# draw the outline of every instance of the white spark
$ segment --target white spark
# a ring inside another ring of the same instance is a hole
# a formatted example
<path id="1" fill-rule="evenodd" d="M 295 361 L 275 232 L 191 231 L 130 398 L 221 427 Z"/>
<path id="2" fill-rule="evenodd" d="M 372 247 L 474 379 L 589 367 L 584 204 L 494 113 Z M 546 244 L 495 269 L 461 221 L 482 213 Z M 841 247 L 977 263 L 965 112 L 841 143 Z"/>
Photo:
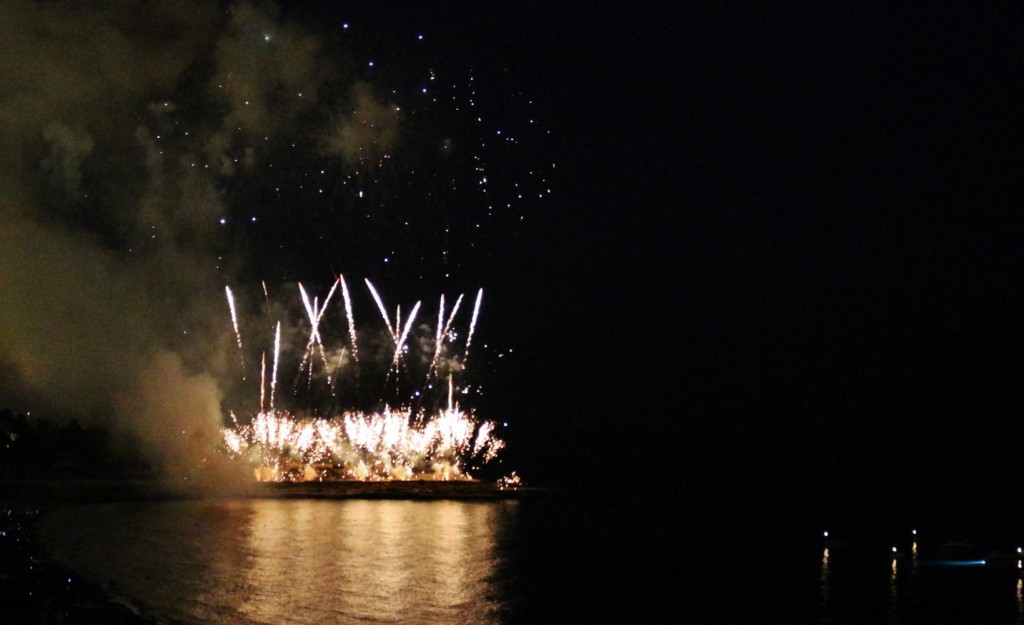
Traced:
<path id="1" fill-rule="evenodd" d="M 343 275 L 339 275 L 339 280 L 342 288 L 345 310 L 347 318 L 350 338 L 351 342 L 353 359 L 358 363 L 358 354 L 355 328 L 350 295 L 345 281 Z"/>
<path id="2" fill-rule="evenodd" d="M 244 355 L 242 341 L 239 329 L 234 299 L 232 292 L 229 286 L 225 286 L 226 293 L 234 331 L 236 336 L 237 343 L 241 354 L 243 370 L 244 368 Z"/>
<path id="3" fill-rule="evenodd" d="M 463 359 L 463 366 L 468 360 L 469 351 L 478 316 L 483 294 L 483 290 L 481 287 L 476 298 L 466 343 L 465 353 Z"/>
<path id="4" fill-rule="evenodd" d="M 272 371 L 270 408 L 273 410 L 276 387 L 280 348 L 281 325 L 280 320 L 277 324 L 276 329 L 274 349 L 274 358 Z"/>

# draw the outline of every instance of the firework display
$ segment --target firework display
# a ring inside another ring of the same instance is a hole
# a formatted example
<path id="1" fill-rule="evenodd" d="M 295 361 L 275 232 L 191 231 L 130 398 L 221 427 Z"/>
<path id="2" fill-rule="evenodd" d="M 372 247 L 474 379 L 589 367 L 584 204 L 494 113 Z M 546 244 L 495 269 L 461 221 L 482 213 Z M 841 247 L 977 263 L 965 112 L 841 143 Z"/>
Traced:
<path id="1" fill-rule="evenodd" d="M 11 92 L 1 115 L 6 147 L 0 219 L 3 294 L 0 392 L 7 405 L 99 423 L 134 438 L 163 478 L 231 482 L 236 473 L 209 469 L 226 424 L 240 434 L 261 415 L 301 422 L 401 414 L 415 433 L 449 413 L 482 428 L 470 409 L 481 389 L 466 373 L 481 299 L 477 285 L 496 283 L 519 253 L 525 223 L 531 228 L 536 206 L 549 203 L 559 173 L 543 102 L 535 102 L 505 61 L 454 53 L 448 30 L 426 15 L 382 31 L 364 11 L 331 6 L 327 20 L 263 2 L 163 4 L 141 13 L 131 4 L 74 8 L 60 3 L 3 5 L 1 25 L 30 38 L 3 37 L 10 62 L 0 69 Z M 431 474 L 434 456 L 440 455 L 438 474 L 474 474 L 485 455 L 470 442 L 450 442 L 408 455 L 415 474 Z M 291 448 L 277 451 L 282 476 L 303 456 Z M 474 355 L 474 376 L 492 364 L 480 356 L 499 353 L 483 343 Z M 242 458 L 260 458 L 251 448 L 268 445 L 252 435 Z M 359 463 L 335 449 L 337 471 Z M 424 290 L 396 306 L 396 294 Z"/>
<path id="2" fill-rule="evenodd" d="M 324 387 L 329 406 L 318 405 L 298 413 L 275 406 L 281 353 L 282 322 L 275 323 L 269 407 L 266 403 L 266 353 L 261 354 L 260 410 L 243 419 L 230 412 L 230 425 L 223 430 L 224 447 L 231 457 L 252 464 L 255 478 L 262 481 L 472 479 L 471 470 L 494 461 L 505 444 L 495 433 L 496 423 L 478 419 L 471 410 L 463 410 L 456 400 L 456 374 L 463 374 L 484 291 L 479 289 L 461 358 L 451 355 L 457 335 L 453 330 L 463 295 L 459 295 L 447 316 L 443 294 L 440 299 L 436 326 L 431 332 L 432 343 L 421 357 L 426 364 L 425 389 L 448 388 L 443 406 L 430 406 L 420 389 L 413 390 L 409 396 L 377 401 L 378 410 L 339 408 L 337 384 L 343 369 L 357 366 L 358 342 L 351 301 L 343 276 L 338 276 L 321 304 L 318 297 L 311 298 L 303 285 L 297 285 L 308 322 L 308 334 L 298 370 L 310 391 L 314 384 Z M 391 340 L 384 388 L 401 388 L 397 378 L 414 367 L 405 366 L 409 337 L 422 302 L 416 302 L 403 324 L 400 305 L 391 318 L 377 289 L 365 279 Z M 344 315 L 348 323 L 346 344 L 336 351 L 325 345 L 321 324 L 339 284 L 344 295 Z M 233 293 L 226 288 L 234 335 L 240 352 L 243 346 Z M 293 395 L 298 396 L 303 385 L 296 383 Z M 314 376 L 314 362 L 320 362 L 321 370 Z"/>

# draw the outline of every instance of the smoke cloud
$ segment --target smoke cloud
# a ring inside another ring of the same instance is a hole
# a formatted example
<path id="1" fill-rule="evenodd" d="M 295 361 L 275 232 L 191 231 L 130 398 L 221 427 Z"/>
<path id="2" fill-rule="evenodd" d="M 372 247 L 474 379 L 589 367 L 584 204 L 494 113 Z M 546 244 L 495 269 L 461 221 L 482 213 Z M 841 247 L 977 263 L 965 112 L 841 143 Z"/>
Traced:
<path id="1" fill-rule="evenodd" d="M 316 37 L 281 21 L 271 6 L 240 3 L 223 12 L 214 3 L 184 0 L 96 2 L 5 0 L 0 11 L 0 407 L 29 408 L 131 430 L 170 471 L 184 476 L 212 460 L 223 412 L 220 381 L 237 358 L 225 319 L 223 287 L 237 277 L 222 256 L 218 225 L 231 200 L 224 181 L 260 161 L 261 145 L 317 105 L 318 91 L 331 74 Z M 392 145 L 396 133 L 368 86 L 362 86 L 352 116 L 339 126 L 321 132 L 339 134 L 336 150 L 344 157 Z"/>
<path id="2" fill-rule="evenodd" d="M 324 148 L 325 154 L 342 157 L 349 165 L 377 164 L 396 147 L 401 119 L 399 108 L 395 105 L 381 102 L 377 99 L 370 86 L 364 83 L 358 83 L 352 88 L 349 106 L 344 114 L 338 115 L 325 138 Z"/>

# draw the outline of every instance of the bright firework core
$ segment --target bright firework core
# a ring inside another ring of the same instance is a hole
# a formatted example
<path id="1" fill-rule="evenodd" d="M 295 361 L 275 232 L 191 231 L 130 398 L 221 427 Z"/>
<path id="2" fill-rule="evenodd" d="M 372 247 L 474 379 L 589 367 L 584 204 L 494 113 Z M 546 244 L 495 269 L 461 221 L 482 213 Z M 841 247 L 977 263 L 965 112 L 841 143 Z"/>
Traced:
<path id="1" fill-rule="evenodd" d="M 455 400 L 456 376 L 463 376 L 482 298 L 482 289 L 477 293 L 464 344 L 457 345 L 456 319 L 463 296 L 459 295 L 450 311 L 446 311 L 444 295 L 440 297 L 436 328 L 423 328 L 426 337 L 414 341 L 421 349 L 410 354 L 409 341 L 422 302 L 416 302 L 403 323 L 401 306 L 391 318 L 377 289 L 366 279 L 367 287 L 382 317 L 387 339 L 384 345 L 373 339 L 361 351 L 350 293 L 343 276 L 338 277 L 322 302 L 297 285 L 307 321 L 303 331 L 308 332 L 291 395 L 317 398 L 305 417 L 277 407 L 282 326 L 279 319 L 274 324 L 272 353 L 260 356 L 259 409 L 248 419 L 240 419 L 231 411 L 231 425 L 223 430 L 223 439 L 230 457 L 253 464 L 255 477 L 261 481 L 400 480 L 426 479 L 441 480 L 473 479 L 469 472 L 495 460 L 505 443 L 494 435 L 495 423 L 478 420 L 471 411 L 463 411 Z M 341 409 L 346 382 L 353 386 L 368 386 L 360 372 L 374 368 L 367 364 L 374 352 L 387 367 L 383 377 L 383 393 L 392 395 L 376 398 L 377 410 Z M 344 302 L 340 309 L 349 327 L 340 347 L 326 344 L 322 324 L 333 297 L 340 290 Z M 421 360 L 425 374 L 422 387 L 402 399 L 400 377 L 415 375 L 417 368 L 406 360 Z M 232 290 L 226 288 L 232 328 L 241 357 L 239 361 L 245 371 L 244 343 Z M 445 405 L 431 407 L 424 391 L 441 391 L 447 386 Z M 269 394 L 267 375 L 268 363 L 270 367 Z"/>

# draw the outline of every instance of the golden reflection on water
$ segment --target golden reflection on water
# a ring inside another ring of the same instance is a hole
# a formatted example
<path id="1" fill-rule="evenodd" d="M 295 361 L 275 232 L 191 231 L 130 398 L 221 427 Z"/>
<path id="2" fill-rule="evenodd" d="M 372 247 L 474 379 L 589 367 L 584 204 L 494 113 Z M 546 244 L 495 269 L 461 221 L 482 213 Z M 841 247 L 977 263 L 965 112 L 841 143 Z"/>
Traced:
<path id="1" fill-rule="evenodd" d="M 367 501 L 328 502 L 318 501 L 254 501 L 248 543 L 252 566 L 244 570 L 245 586 L 257 591 L 239 606 L 239 612 L 254 621 L 273 623 L 295 623 L 351 621 L 438 623 L 463 622 L 497 622 L 499 609 L 491 577 L 496 565 L 495 548 L 496 505 L 455 502 Z"/>
<path id="2" fill-rule="evenodd" d="M 830 575 L 831 571 L 829 563 L 830 552 L 828 547 L 824 547 L 820 570 L 819 582 L 821 594 L 821 607 L 820 622 L 824 624 L 832 622 L 831 591 L 830 586 Z"/>
<path id="3" fill-rule="evenodd" d="M 305 625 L 325 623 L 499 623 L 507 609 L 508 589 L 502 586 L 499 540 L 515 521 L 518 502 L 319 500 L 244 500 L 81 506 L 51 516 L 51 547 L 73 566 L 155 611 L 181 623 Z"/>
<path id="4" fill-rule="evenodd" d="M 889 619 L 891 623 L 899 623 L 899 595 L 897 581 L 898 583 L 898 564 L 895 555 L 891 561 L 891 574 L 889 578 Z"/>
<path id="5" fill-rule="evenodd" d="M 1024 623 L 1024 579 L 1018 577 L 1016 584 L 1017 623 L 1019 624 Z"/>

